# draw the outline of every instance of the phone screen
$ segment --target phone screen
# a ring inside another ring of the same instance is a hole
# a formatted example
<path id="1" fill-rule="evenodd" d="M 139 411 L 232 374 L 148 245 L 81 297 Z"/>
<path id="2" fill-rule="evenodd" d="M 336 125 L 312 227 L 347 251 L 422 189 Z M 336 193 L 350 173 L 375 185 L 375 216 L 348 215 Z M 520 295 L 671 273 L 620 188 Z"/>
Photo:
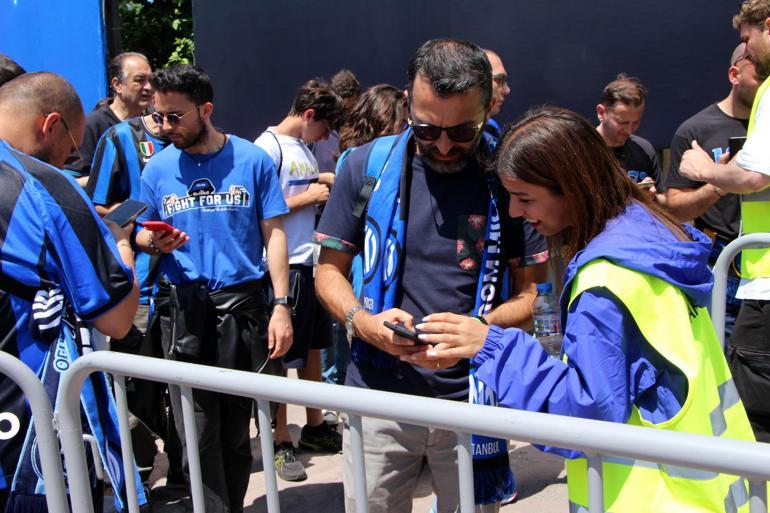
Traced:
<path id="1" fill-rule="evenodd" d="M 123 227 L 134 221 L 139 215 L 147 209 L 147 205 L 140 201 L 128 199 L 104 217 L 106 219 L 112 221 L 122 227 Z"/>

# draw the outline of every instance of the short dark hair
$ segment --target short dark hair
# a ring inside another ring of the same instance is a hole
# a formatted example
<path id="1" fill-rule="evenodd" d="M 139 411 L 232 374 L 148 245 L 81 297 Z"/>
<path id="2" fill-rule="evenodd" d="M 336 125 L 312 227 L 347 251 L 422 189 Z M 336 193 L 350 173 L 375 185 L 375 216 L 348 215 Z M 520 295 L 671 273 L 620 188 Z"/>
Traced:
<path id="1" fill-rule="evenodd" d="M 315 112 L 315 119 L 328 121 L 332 128 L 337 128 L 340 124 L 342 119 L 344 108 L 343 100 L 337 92 L 327 83 L 320 79 L 313 79 L 308 81 L 300 87 L 295 96 L 289 116 L 300 116 L 307 110 L 312 108 Z"/>
<path id="2" fill-rule="evenodd" d="M 610 107 L 618 103 L 622 103 L 634 107 L 638 107 L 644 104 L 647 92 L 647 90 L 639 79 L 621 72 L 614 80 L 605 86 L 601 95 L 600 103 L 605 106 Z"/>
<path id="3" fill-rule="evenodd" d="M 442 98 L 464 93 L 474 87 L 478 87 L 482 94 L 483 103 L 485 107 L 490 104 L 492 96 L 492 74 L 490 62 L 483 50 L 471 42 L 462 40 L 442 39 L 435 39 L 423 43 L 411 59 L 408 69 L 408 80 L 407 89 L 411 97 L 412 89 L 415 78 L 419 73 L 427 79 L 435 93 Z"/>
<path id="4" fill-rule="evenodd" d="M 137 52 L 126 52 L 119 54 L 109 61 L 107 68 L 107 79 L 109 84 L 111 84 L 114 77 L 121 83 L 125 82 L 126 76 L 124 69 L 124 64 L 127 59 L 131 57 L 139 58 L 149 63 L 149 61 L 145 55 Z"/>
<path id="5" fill-rule="evenodd" d="M 0 86 L 9 81 L 25 73 L 27 71 L 5 54 L 0 53 Z"/>
<path id="6" fill-rule="evenodd" d="M 199 67 L 187 64 L 177 64 L 154 72 L 150 80 L 151 85 L 155 91 L 163 93 L 170 92 L 177 92 L 185 94 L 191 101 L 198 105 L 208 102 L 213 102 L 214 94 L 212 85 L 209 76 Z"/>
<path id="7" fill-rule="evenodd" d="M 354 73 L 347 69 L 342 69 L 333 75 L 330 81 L 331 88 L 340 96 L 344 99 L 360 96 L 361 92 L 360 82 Z"/>

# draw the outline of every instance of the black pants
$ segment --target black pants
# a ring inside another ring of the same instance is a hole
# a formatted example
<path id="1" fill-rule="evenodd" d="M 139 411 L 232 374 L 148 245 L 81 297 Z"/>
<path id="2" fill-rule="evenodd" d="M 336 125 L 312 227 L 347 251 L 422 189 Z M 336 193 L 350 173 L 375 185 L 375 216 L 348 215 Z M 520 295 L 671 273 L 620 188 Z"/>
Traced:
<path id="1" fill-rule="evenodd" d="M 770 442 L 770 372 L 770 301 L 744 300 L 738 314 L 727 354 L 728 362 L 737 388 L 758 441 Z"/>
<path id="2" fill-rule="evenodd" d="M 240 370 L 253 371 L 260 368 L 268 354 L 267 345 L 268 307 L 266 287 L 262 281 L 204 294 L 185 294 L 179 286 L 173 296 L 178 297 L 178 314 L 168 307 L 159 309 L 159 314 L 164 353 L 170 359 Z M 252 408 L 252 399 L 194 389 L 193 397 L 206 511 L 238 513 L 242 511 L 252 463 L 249 433 L 249 424 Z M 171 385 L 170 390 L 177 430 L 183 445 L 186 449 L 179 388 Z M 196 354 L 175 351 L 172 342 L 199 338 L 200 347 Z M 188 459 L 185 448 L 184 461 L 185 473 L 189 475 Z M 275 373 L 281 366 L 268 365 L 269 372 Z M 176 317 L 180 314 L 189 314 L 182 322 Z M 191 295 L 199 298 L 190 301 Z"/>

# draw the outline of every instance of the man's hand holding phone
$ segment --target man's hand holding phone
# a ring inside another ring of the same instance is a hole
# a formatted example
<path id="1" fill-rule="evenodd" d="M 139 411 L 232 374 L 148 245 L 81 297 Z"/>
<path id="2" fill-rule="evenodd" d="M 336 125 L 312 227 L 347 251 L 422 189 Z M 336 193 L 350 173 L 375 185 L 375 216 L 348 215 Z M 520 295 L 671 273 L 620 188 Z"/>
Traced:
<path id="1" fill-rule="evenodd" d="M 413 331 L 413 318 L 411 314 L 396 308 L 392 308 L 376 315 L 372 315 L 364 312 L 354 317 L 353 321 L 355 330 L 358 337 L 381 350 L 389 354 L 396 356 L 408 355 L 422 350 L 414 341 L 398 334 L 384 324 L 386 322 L 396 325 L 401 325 L 406 331 Z"/>
<path id="2" fill-rule="evenodd" d="M 166 223 L 159 221 L 146 221 L 141 223 L 144 229 L 137 235 L 137 242 L 140 247 L 150 254 L 162 254 L 169 253 L 177 249 L 189 241 L 189 237 L 185 232 L 181 231 Z"/>

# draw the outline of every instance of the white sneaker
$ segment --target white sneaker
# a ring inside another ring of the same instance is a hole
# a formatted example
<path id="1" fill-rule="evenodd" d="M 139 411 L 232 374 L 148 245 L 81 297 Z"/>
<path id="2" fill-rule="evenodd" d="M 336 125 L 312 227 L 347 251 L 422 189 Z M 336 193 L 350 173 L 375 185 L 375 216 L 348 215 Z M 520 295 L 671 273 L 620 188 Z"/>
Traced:
<path id="1" fill-rule="evenodd" d="M 332 410 L 322 410 L 322 415 L 324 420 L 328 425 L 332 426 L 336 426 L 339 422 L 338 413 Z"/>

